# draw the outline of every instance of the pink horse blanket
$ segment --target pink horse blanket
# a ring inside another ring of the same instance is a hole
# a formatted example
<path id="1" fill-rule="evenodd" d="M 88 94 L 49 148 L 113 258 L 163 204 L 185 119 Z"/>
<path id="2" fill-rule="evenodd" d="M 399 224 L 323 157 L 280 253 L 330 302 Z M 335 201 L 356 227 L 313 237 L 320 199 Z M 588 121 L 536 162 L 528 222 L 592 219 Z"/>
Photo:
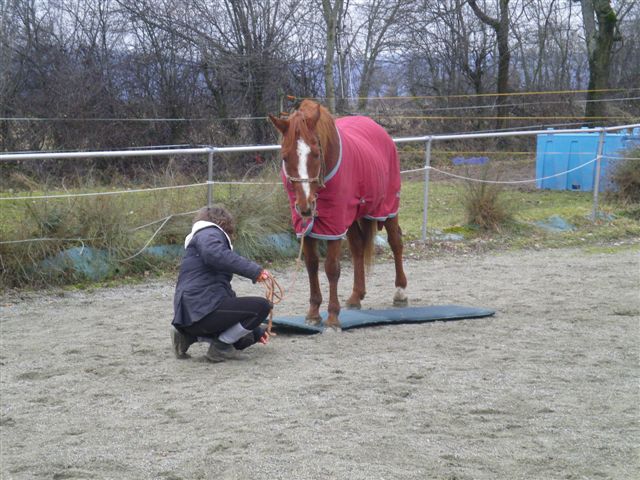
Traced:
<path id="1" fill-rule="evenodd" d="M 322 239 L 335 239 L 344 238 L 349 227 L 356 220 L 363 218 L 383 221 L 398 214 L 401 185 L 399 159 L 394 142 L 384 129 L 368 117 L 353 116 L 336 119 L 336 125 L 340 140 L 340 154 L 335 167 L 325 175 L 325 187 L 318 190 L 317 207 L 317 216 L 311 219 L 305 220 L 295 211 L 295 193 L 283 174 L 282 178 L 288 194 L 291 209 L 293 226 L 298 237 L 307 236 Z"/>

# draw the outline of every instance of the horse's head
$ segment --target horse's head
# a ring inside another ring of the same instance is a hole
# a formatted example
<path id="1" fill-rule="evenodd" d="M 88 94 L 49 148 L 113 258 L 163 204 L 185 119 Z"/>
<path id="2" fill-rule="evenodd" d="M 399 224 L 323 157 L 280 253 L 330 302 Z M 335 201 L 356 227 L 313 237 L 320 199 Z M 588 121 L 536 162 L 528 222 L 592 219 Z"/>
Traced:
<path id="1" fill-rule="evenodd" d="M 315 213 L 317 190 L 323 186 L 323 158 L 322 145 L 316 128 L 320 119 L 323 114 L 322 107 L 314 102 L 304 101 L 300 108 L 291 114 L 288 119 L 280 118 L 269 115 L 270 120 L 282 134 L 281 149 L 284 171 L 288 181 L 294 190 L 296 199 L 296 209 L 301 216 L 307 218 L 312 217 Z"/>

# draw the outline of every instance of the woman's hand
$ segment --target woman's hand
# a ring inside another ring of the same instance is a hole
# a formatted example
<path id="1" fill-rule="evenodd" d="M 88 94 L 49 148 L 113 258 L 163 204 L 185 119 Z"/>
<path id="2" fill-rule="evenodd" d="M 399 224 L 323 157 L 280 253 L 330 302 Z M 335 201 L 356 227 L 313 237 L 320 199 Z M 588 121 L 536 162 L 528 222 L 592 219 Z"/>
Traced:
<path id="1" fill-rule="evenodd" d="M 265 331 L 258 341 L 260 343 L 264 345 L 266 345 L 268 342 L 270 338 L 269 332 Z"/>
<path id="2" fill-rule="evenodd" d="M 257 279 L 257 282 L 264 282 L 272 278 L 273 278 L 272 274 L 268 271 L 266 269 L 261 272 Z"/>

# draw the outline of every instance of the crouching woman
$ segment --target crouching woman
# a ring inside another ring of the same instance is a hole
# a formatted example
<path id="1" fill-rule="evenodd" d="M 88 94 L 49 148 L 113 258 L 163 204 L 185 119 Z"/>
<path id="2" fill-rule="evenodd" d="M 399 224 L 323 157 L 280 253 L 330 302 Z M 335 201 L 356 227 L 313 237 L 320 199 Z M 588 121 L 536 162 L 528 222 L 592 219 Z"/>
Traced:
<path id="1" fill-rule="evenodd" d="M 235 351 L 244 349 L 257 342 L 266 343 L 268 336 L 261 326 L 273 306 L 263 297 L 237 297 L 231 286 L 232 276 L 236 274 L 257 282 L 265 281 L 271 275 L 259 265 L 234 252 L 231 240 L 235 233 L 235 222 L 231 214 L 221 205 L 201 208 L 196 215 L 192 229 L 185 239 L 185 254 L 181 264 L 174 299 L 174 317 L 172 323 L 172 343 L 175 356 L 180 359 L 188 358 L 187 349 L 197 341 L 207 341 L 210 345 L 205 357 L 210 361 L 219 362 L 233 357 Z"/>

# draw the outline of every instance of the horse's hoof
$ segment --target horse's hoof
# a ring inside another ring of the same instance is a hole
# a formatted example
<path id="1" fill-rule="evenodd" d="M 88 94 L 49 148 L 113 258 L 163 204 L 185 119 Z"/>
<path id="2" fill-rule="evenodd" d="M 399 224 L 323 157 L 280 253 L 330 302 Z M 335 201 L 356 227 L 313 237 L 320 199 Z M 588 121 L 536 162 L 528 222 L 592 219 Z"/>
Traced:
<path id="1" fill-rule="evenodd" d="M 327 334 L 328 333 L 332 334 L 335 333 L 339 333 L 343 331 L 339 325 L 330 325 L 332 326 L 327 326 L 323 332 L 323 334 Z"/>
<path id="2" fill-rule="evenodd" d="M 360 310 L 361 308 L 361 304 L 359 303 L 347 303 L 346 308 L 352 310 Z"/>
<path id="3" fill-rule="evenodd" d="M 393 305 L 397 307 L 403 307 L 408 305 L 408 298 L 403 287 L 398 287 L 395 293 L 393 300 Z"/>
<path id="4" fill-rule="evenodd" d="M 319 326 L 322 321 L 322 317 L 320 316 L 308 316 L 305 318 L 305 322 L 307 325 L 314 326 Z"/>

